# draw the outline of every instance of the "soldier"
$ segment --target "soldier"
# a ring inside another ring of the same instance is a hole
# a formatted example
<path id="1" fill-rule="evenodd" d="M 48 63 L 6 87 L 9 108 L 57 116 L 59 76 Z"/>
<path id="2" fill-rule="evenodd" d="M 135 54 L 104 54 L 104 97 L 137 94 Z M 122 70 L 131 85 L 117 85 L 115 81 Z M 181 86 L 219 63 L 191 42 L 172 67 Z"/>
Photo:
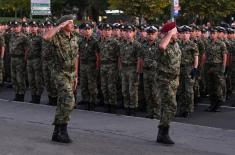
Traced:
<path id="1" fill-rule="evenodd" d="M 146 107 L 147 107 L 145 100 L 144 87 L 144 79 L 143 75 L 144 77 L 143 73 L 140 73 L 139 78 L 138 93 L 138 103 L 140 111 L 146 111 Z M 147 28 L 147 25 L 143 24 L 145 25 L 140 25 L 138 29 L 138 37 L 137 39 L 141 45 L 146 44 L 147 40 L 146 42 L 147 38 L 147 33 L 145 29 Z"/>
<path id="2" fill-rule="evenodd" d="M 3 61 L 4 57 L 5 47 L 5 42 L 3 34 L 0 32 L 0 85 L 4 84 L 3 83 L 3 75 L 4 63 L 4 59 Z"/>
<path id="3" fill-rule="evenodd" d="M 203 55 L 203 62 L 205 62 L 205 64 L 206 82 L 209 93 L 210 99 L 210 105 L 206 110 L 206 111 L 211 112 L 217 112 L 221 111 L 219 110 L 221 105 L 224 100 L 223 96 L 225 79 L 224 74 L 226 69 L 227 55 L 227 50 L 226 46 L 224 42 L 218 39 L 218 36 L 217 31 L 215 28 L 211 28 L 210 33 L 211 31 L 211 35 L 209 40 L 207 44 L 206 45 L 206 50 L 204 54 Z"/>
<path id="4" fill-rule="evenodd" d="M 197 61 L 201 62 L 202 54 L 204 53 L 205 49 L 205 45 L 201 38 L 201 31 L 199 26 L 195 25 L 193 25 L 192 28 L 193 31 L 190 39 L 197 44 L 198 49 L 199 53 L 199 60 Z M 200 82 L 201 77 L 201 73 L 203 70 L 204 69 L 200 67 L 202 66 L 199 66 L 198 71 L 199 74 L 196 75 L 194 85 L 194 105 L 197 106 L 200 98 L 201 97 L 200 94 L 200 89 L 201 89 L 199 84 Z"/>
<path id="5" fill-rule="evenodd" d="M 52 67 L 52 54 L 54 51 L 54 47 L 51 43 L 44 40 L 43 39 L 42 46 L 42 66 L 43 76 L 44 84 L 46 88 L 48 96 L 48 101 L 49 99 L 48 105 L 51 105 L 56 106 L 57 104 L 57 91 L 55 85 L 54 80 L 52 77 L 51 71 Z M 45 34 L 46 33 L 52 29 L 53 29 L 53 23 L 49 21 L 47 21 L 45 22 L 46 30 Z"/>
<path id="6" fill-rule="evenodd" d="M 112 34 L 112 25 L 108 24 L 104 24 L 103 27 L 104 35 L 104 39 L 101 41 L 100 46 L 100 56 L 101 66 L 100 70 L 101 76 L 101 85 L 102 93 L 104 98 L 104 102 L 106 109 L 107 112 L 112 113 L 116 113 L 117 99 L 117 86 L 116 88 L 118 74 L 117 69 L 118 71 L 118 65 L 119 51 L 120 53 L 118 42 L 111 36 Z"/>
<path id="7" fill-rule="evenodd" d="M 182 117 L 189 117 L 189 116 L 193 111 L 194 113 L 194 90 L 195 78 L 197 75 L 198 62 L 198 58 L 199 54 L 197 44 L 190 40 L 190 35 L 191 27 L 185 25 L 181 27 L 181 32 L 183 35 L 183 39 L 180 45 L 181 50 L 182 54 L 181 59 L 180 73 L 179 86 L 177 92 L 177 102 L 178 108 L 177 115 L 175 116 Z"/>
<path id="8" fill-rule="evenodd" d="M 157 58 L 159 51 L 158 44 L 159 46 L 158 34 L 158 30 L 155 26 L 151 26 L 146 28 L 147 37 L 147 41 L 142 45 L 142 50 L 139 52 L 138 57 L 138 69 L 139 67 L 141 73 L 142 67 L 143 69 L 143 81 L 144 93 L 147 104 L 147 118 L 159 118 L 159 112 L 155 111 L 160 108 L 159 107 L 157 108 L 154 107 L 155 102 L 156 104 L 155 95 L 156 94 L 155 91 L 156 91 L 154 81 L 155 83 L 155 81 L 154 77 L 156 73 L 157 62 Z M 143 67 L 142 66 L 140 65 L 143 65 Z"/>
<path id="9" fill-rule="evenodd" d="M 67 125 L 70 119 L 70 114 L 74 108 L 75 102 L 73 91 L 77 84 L 77 71 L 78 63 L 77 65 L 78 57 L 78 43 L 77 45 L 78 40 L 77 36 L 73 33 L 74 27 L 73 21 L 74 17 L 73 15 L 66 15 L 62 17 L 58 20 L 59 26 L 56 27 L 44 34 L 43 37 L 45 40 L 51 42 L 54 46 L 52 67 L 53 65 L 52 73 L 58 92 L 58 100 L 55 118 L 54 123 L 55 126 L 52 138 L 52 142 L 53 141 L 64 143 L 70 143 L 72 142 L 68 134 L 67 129 Z"/>
<path id="10" fill-rule="evenodd" d="M 79 27 L 84 30 L 84 35 L 78 45 L 79 47 L 79 58 L 80 66 L 79 64 L 80 70 L 80 75 L 81 93 L 83 101 L 87 104 L 87 110 L 93 110 L 95 109 L 95 105 L 97 101 L 97 71 L 99 68 L 99 52 L 98 41 L 92 36 L 93 30 L 93 25 L 89 23 L 84 23 Z"/>
<path id="11" fill-rule="evenodd" d="M 22 22 L 22 32 L 27 36 L 31 35 L 30 34 L 30 28 L 28 22 Z"/>
<path id="12" fill-rule="evenodd" d="M 226 99 L 229 100 L 230 96 L 232 93 L 233 88 L 232 83 L 232 72 L 233 66 L 232 57 L 234 53 L 235 49 L 235 43 L 232 36 L 233 36 L 235 32 L 234 29 L 228 28 L 226 29 L 228 30 L 226 30 L 228 34 L 225 35 L 226 44 L 228 52 L 228 57 L 226 71 L 226 80 L 227 92 Z"/>
<path id="13" fill-rule="evenodd" d="M 13 33 L 12 26 L 9 22 L 8 27 L 5 32 L 4 35 L 5 45 L 4 60 L 4 72 L 5 70 L 4 77 L 4 81 L 7 82 L 11 82 L 11 67 L 10 63 L 11 65 L 10 49 L 9 45 L 10 43 L 10 39 Z"/>
<path id="14" fill-rule="evenodd" d="M 124 99 L 124 106 L 126 110 L 127 115 L 134 115 L 136 114 L 136 110 L 138 107 L 138 78 L 137 69 L 138 53 L 141 49 L 141 46 L 139 42 L 138 42 L 134 39 L 135 35 L 135 27 L 132 25 L 127 25 L 125 26 L 126 38 L 127 40 L 124 42 L 120 49 L 121 72 L 122 76 L 122 92 Z"/>
<path id="15" fill-rule="evenodd" d="M 157 58 L 157 69 L 155 77 L 156 82 L 155 83 L 156 94 L 155 96 L 157 101 L 156 106 L 160 105 L 160 121 L 158 133 L 157 140 L 158 143 L 169 144 L 174 144 L 174 143 L 169 136 L 169 127 L 171 121 L 174 117 L 176 110 L 177 105 L 176 104 L 176 93 L 179 83 L 180 66 L 181 60 L 181 52 L 178 43 L 176 42 L 177 36 L 176 38 L 177 31 L 175 23 L 167 23 L 167 24 L 163 26 L 162 30 L 161 30 L 165 35 L 161 41 L 160 40 L 159 48 L 160 50 L 159 55 Z"/>
<path id="16" fill-rule="evenodd" d="M 9 48 L 10 46 L 11 64 L 11 75 L 13 87 L 15 91 L 15 96 L 14 101 L 19 101 L 23 102 L 26 88 L 26 77 L 25 79 L 26 71 L 26 53 L 28 52 L 29 48 L 29 41 L 26 35 L 24 35 L 21 31 L 21 23 L 17 21 L 15 21 L 12 23 L 14 28 L 14 33 L 11 37 L 9 42 L 10 42 Z"/>
<path id="17" fill-rule="evenodd" d="M 41 95 L 43 91 L 43 79 L 41 55 L 42 55 L 42 38 L 38 33 L 38 25 L 36 21 L 32 21 L 30 24 L 31 30 L 31 34 L 29 35 L 30 45 L 30 49 L 28 53 L 27 54 L 27 68 L 29 85 L 31 90 L 31 94 L 32 98 L 31 103 L 34 103 L 39 104 L 40 102 Z"/>

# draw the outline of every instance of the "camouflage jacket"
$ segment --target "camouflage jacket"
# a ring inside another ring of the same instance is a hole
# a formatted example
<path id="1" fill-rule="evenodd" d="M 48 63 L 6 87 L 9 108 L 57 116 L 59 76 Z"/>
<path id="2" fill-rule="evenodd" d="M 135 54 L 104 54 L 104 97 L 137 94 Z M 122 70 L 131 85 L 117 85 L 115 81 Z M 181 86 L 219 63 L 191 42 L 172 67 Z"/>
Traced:
<path id="1" fill-rule="evenodd" d="M 126 42 L 128 41 L 123 42 L 121 47 L 120 50 L 120 55 L 121 63 L 122 67 L 127 67 L 132 66 L 132 67 L 137 65 L 138 55 L 138 54 L 141 49 L 141 44 L 138 42 L 134 40 L 133 42 Z"/>
<path id="2" fill-rule="evenodd" d="M 54 47 L 54 51 L 52 53 L 52 67 L 53 71 L 66 74 L 71 77 L 71 73 L 74 73 L 75 67 L 75 63 L 77 58 L 78 52 L 78 37 L 72 33 L 71 33 L 70 37 L 66 36 L 64 32 L 62 31 L 61 31 L 56 34 L 56 35 L 52 37 L 50 41 Z"/>
<path id="3" fill-rule="evenodd" d="M 96 64 L 96 54 L 99 53 L 99 48 L 97 39 L 96 39 L 92 36 L 88 41 L 87 39 L 83 37 L 78 43 L 79 51 L 80 63 L 83 64 L 94 64 L 92 65 Z"/>
<path id="4" fill-rule="evenodd" d="M 118 58 L 120 53 L 120 49 L 119 44 L 117 40 L 112 38 L 108 38 L 110 39 L 105 39 L 101 41 L 99 45 L 100 51 L 101 65 L 104 64 L 118 64 Z"/>
<path id="5" fill-rule="evenodd" d="M 155 70 L 157 66 L 157 58 L 159 55 L 159 42 L 161 41 L 157 40 L 154 43 L 150 44 L 147 42 L 146 42 L 143 44 L 141 49 L 138 54 L 138 57 L 144 60 L 144 65 L 143 69 L 146 70 L 152 69 Z"/>
<path id="6" fill-rule="evenodd" d="M 173 79 L 177 78 L 180 73 L 181 55 L 181 51 L 179 46 L 177 42 L 170 42 L 166 50 L 164 51 L 160 51 L 159 54 L 157 61 L 157 72 L 159 77 L 169 79 Z"/>
<path id="7" fill-rule="evenodd" d="M 223 63 L 223 54 L 226 54 L 227 52 L 226 44 L 222 41 L 221 40 L 213 41 L 210 39 L 206 45 L 206 48 L 205 52 L 206 56 L 206 63 L 209 64 L 216 64 Z"/>
<path id="8" fill-rule="evenodd" d="M 194 63 L 194 57 L 199 55 L 199 53 L 198 49 L 197 44 L 192 41 L 189 41 L 185 42 L 181 42 L 180 47 L 182 53 L 181 60 L 181 66 L 192 66 Z"/>
<path id="9" fill-rule="evenodd" d="M 9 45 L 10 50 L 10 54 L 12 57 L 25 56 L 25 53 L 28 49 L 29 51 L 30 46 L 30 42 L 27 36 L 26 36 L 22 33 L 13 33 L 10 38 Z"/>
<path id="10" fill-rule="evenodd" d="M 39 59 L 38 58 L 40 59 L 42 55 L 42 37 L 40 35 L 34 34 L 30 34 L 29 38 L 30 44 L 30 49 L 28 53 L 28 59 L 37 59 L 35 58 Z"/>

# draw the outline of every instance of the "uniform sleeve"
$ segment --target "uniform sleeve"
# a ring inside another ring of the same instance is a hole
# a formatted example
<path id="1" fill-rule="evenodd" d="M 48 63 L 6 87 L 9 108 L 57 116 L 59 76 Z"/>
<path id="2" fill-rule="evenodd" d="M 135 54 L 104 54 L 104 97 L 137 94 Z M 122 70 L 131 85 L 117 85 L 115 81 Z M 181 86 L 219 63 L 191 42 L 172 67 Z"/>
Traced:
<path id="1" fill-rule="evenodd" d="M 192 45 L 192 49 L 194 52 L 194 56 L 198 56 L 199 54 L 199 50 L 197 44 L 193 43 Z"/>
<path id="2" fill-rule="evenodd" d="M 3 36 L 0 36 L 0 47 L 5 47 L 5 41 Z"/>
<path id="3" fill-rule="evenodd" d="M 221 44 L 221 48 L 222 54 L 227 54 L 228 53 L 226 45 L 223 41 Z"/>

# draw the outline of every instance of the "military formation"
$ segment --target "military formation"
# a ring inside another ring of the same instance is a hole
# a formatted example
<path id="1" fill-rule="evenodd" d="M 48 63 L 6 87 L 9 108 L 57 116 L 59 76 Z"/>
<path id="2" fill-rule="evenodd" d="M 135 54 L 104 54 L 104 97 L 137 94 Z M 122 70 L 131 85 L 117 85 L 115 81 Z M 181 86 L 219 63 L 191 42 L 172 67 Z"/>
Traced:
<path id="1" fill-rule="evenodd" d="M 27 22 L 13 21 L 0 26 L 0 83 L 11 82 L 15 94 L 14 101 L 23 101 L 27 86 L 31 93 L 31 103 L 39 104 L 44 88 L 48 96 L 48 104 L 57 106 L 56 114 L 54 122 L 55 129 L 51 140 L 66 143 L 72 142 L 67 133 L 67 126 L 70 114 L 75 107 L 78 87 L 81 91 L 81 100 L 78 104 L 84 104 L 87 110 L 94 111 L 98 105 L 104 106 L 106 112 L 116 114 L 118 108 L 124 108 L 127 115 L 135 116 L 138 110 L 147 112 L 146 117 L 160 120 L 157 142 L 167 144 L 174 144 L 168 133 L 171 120 L 175 117 L 190 117 L 199 100 L 209 95 L 210 105 L 205 111 L 210 112 L 219 112 L 221 106 L 231 95 L 235 87 L 235 28 L 228 26 L 215 26 L 211 27 L 192 25 L 185 25 L 176 27 L 175 23 L 168 23 L 162 26 L 146 25 L 135 26 L 131 24 L 115 23 L 101 23 L 97 25 L 87 21 L 77 26 L 70 22 L 74 19 L 70 16 L 63 16 L 56 24 L 48 20 L 43 23 L 32 21 Z"/>

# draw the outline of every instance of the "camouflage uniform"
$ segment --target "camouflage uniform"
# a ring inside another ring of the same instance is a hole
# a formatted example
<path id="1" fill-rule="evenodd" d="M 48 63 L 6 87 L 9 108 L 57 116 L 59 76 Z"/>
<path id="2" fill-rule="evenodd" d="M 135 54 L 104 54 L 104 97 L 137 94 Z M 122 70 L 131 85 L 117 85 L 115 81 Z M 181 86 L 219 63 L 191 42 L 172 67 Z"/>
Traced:
<path id="1" fill-rule="evenodd" d="M 80 68 L 80 81 L 81 93 L 83 101 L 95 104 L 97 99 L 97 74 L 97 68 L 96 63 L 97 59 L 97 55 L 99 52 L 98 41 L 92 35 L 91 38 L 90 37 L 88 41 L 84 36 L 79 43 L 79 48 Z"/>
<path id="2" fill-rule="evenodd" d="M 180 66 L 181 60 L 181 52 L 178 43 L 174 42 L 176 43 L 171 42 L 165 51 L 160 51 L 159 54 L 157 61 L 157 71 L 155 75 L 155 81 L 156 79 L 155 85 L 156 93 L 155 97 L 157 101 L 156 105 L 154 106 L 159 107 L 160 105 L 160 126 L 164 126 L 165 127 L 169 126 L 170 122 L 173 118 L 175 114 L 177 108 L 176 99 L 176 94 L 179 83 Z"/>
<path id="3" fill-rule="evenodd" d="M 198 70 L 199 74 L 196 76 L 194 86 L 194 96 L 195 104 L 197 104 L 201 93 L 204 94 L 205 94 L 206 91 L 205 84 L 203 71 L 204 71 L 203 67 L 201 67 L 199 66 Z M 193 40 L 197 45 L 199 54 L 198 57 L 199 55 L 199 61 L 198 59 L 199 64 L 200 64 L 202 55 L 205 50 L 205 45 L 201 38 L 198 38 L 198 37 Z"/>
<path id="4" fill-rule="evenodd" d="M 104 39 L 100 44 L 100 50 L 101 66 L 100 70 L 101 76 L 101 87 L 104 99 L 104 104 L 115 105 L 116 107 L 117 103 L 117 89 L 116 87 L 118 74 L 117 69 L 118 71 L 118 65 L 119 47 L 118 42 L 114 39 L 110 38 L 108 39 Z"/>
<path id="5" fill-rule="evenodd" d="M 25 94 L 26 85 L 26 81 L 25 77 L 26 73 L 26 67 L 25 52 L 29 50 L 29 46 L 30 44 L 28 39 L 24 34 L 20 33 L 15 33 L 11 36 L 9 44 L 10 43 L 9 48 L 10 46 L 11 64 L 11 80 L 16 94 L 23 95 Z"/>
<path id="6" fill-rule="evenodd" d="M 0 58 L 0 84 L 4 83 L 3 82 L 3 74 L 4 66 L 4 62 L 3 58 Z M 2 34 L 0 34 L 0 48 L 5 47 L 5 43 L 4 38 Z M 2 50 L 1 52 L 3 52 Z"/>
<path id="7" fill-rule="evenodd" d="M 184 112 L 192 113 L 194 110 L 194 88 L 195 78 L 196 77 L 192 78 L 191 73 L 194 63 L 194 57 L 199 55 L 197 44 L 196 44 L 192 41 L 188 41 L 186 42 L 182 42 L 180 45 L 182 54 L 181 59 L 180 73 L 179 86 L 177 92 L 177 97 L 178 111 L 181 113 L 186 113 Z"/>
<path id="8" fill-rule="evenodd" d="M 141 49 L 141 45 L 137 41 L 129 42 L 126 41 L 121 47 L 120 52 L 121 65 L 122 83 L 122 92 L 124 99 L 124 107 L 134 109 L 138 107 L 138 82 L 137 65 L 138 53 Z"/>
<path id="9" fill-rule="evenodd" d="M 57 91 L 58 91 L 58 96 L 56 113 L 54 123 L 55 125 L 62 124 L 67 124 L 70 119 L 70 114 L 72 111 L 75 105 L 75 101 L 73 91 L 73 86 L 75 78 L 75 62 L 77 58 L 78 52 L 78 39 L 72 32 L 70 38 L 67 37 L 63 31 L 61 31 L 51 38 L 50 42 L 52 43 L 55 48 L 52 54 L 52 78 L 54 79 Z"/>
<path id="10" fill-rule="evenodd" d="M 11 64 L 10 66 L 11 62 L 10 49 L 9 45 L 10 43 L 10 39 L 13 33 L 11 32 L 6 32 L 4 35 L 5 43 L 6 47 L 5 45 L 4 61 L 4 81 L 10 82 L 11 80 Z"/>
<path id="11" fill-rule="evenodd" d="M 155 77 L 157 65 L 157 56 L 159 55 L 159 51 L 158 44 L 159 46 L 159 41 L 156 41 L 150 45 L 148 42 L 144 43 L 141 50 L 138 55 L 140 58 L 144 60 L 143 73 L 143 93 L 144 93 L 147 106 L 147 112 L 149 117 L 155 117 L 159 118 L 159 112 L 155 111 L 160 109 L 158 108 L 160 107 L 156 107 L 156 103 L 155 96 L 157 90 L 155 88 L 155 82 L 156 82 L 154 77 Z M 155 104 L 155 108 L 154 106 Z"/>
<path id="12" fill-rule="evenodd" d="M 226 64 L 228 64 L 226 68 L 226 94 L 227 92 L 226 97 L 229 98 L 229 97 L 232 93 L 232 68 L 233 68 L 232 64 L 229 63 L 231 62 L 229 62 L 232 57 L 231 57 L 233 54 L 235 50 L 235 42 L 231 40 L 226 39 L 225 42 L 228 52 L 228 61 L 227 59 L 228 63 Z"/>
<path id="13" fill-rule="evenodd" d="M 205 64 L 206 82 L 210 97 L 211 105 L 212 106 L 220 106 L 223 101 L 224 101 L 224 97 L 223 95 L 225 80 L 224 73 L 222 73 L 223 63 L 223 54 L 225 54 L 228 52 L 227 51 L 225 43 L 219 40 L 215 41 L 209 40 L 207 45 L 206 43 L 206 59 L 207 57 Z"/>
<path id="14" fill-rule="evenodd" d="M 27 55 L 27 68 L 29 84 L 30 85 L 32 97 L 36 96 L 40 97 L 43 91 L 43 82 L 42 63 L 41 59 L 42 47 L 42 37 L 36 34 L 32 34 L 29 36 L 30 44 L 30 49 Z"/>
<path id="15" fill-rule="evenodd" d="M 42 66 L 43 76 L 44 84 L 46 88 L 48 95 L 49 100 L 49 104 L 54 104 L 56 103 L 52 103 L 52 100 L 57 98 L 57 90 L 54 82 L 55 82 L 53 78 L 52 77 L 51 71 L 52 67 L 52 54 L 54 51 L 54 47 L 52 43 L 47 41 L 43 40 L 42 45 Z M 56 102 L 55 100 L 54 102 Z"/>
<path id="16" fill-rule="evenodd" d="M 232 51 L 231 49 L 232 57 L 231 72 L 231 79 L 232 79 L 231 81 L 232 85 L 231 83 L 232 87 L 232 91 L 234 91 L 235 89 L 235 49 L 233 49 Z M 233 47 L 235 47 L 235 40 L 231 40 L 231 44 L 233 44 L 232 48 Z M 235 107 L 235 104 L 234 105 Z"/>

